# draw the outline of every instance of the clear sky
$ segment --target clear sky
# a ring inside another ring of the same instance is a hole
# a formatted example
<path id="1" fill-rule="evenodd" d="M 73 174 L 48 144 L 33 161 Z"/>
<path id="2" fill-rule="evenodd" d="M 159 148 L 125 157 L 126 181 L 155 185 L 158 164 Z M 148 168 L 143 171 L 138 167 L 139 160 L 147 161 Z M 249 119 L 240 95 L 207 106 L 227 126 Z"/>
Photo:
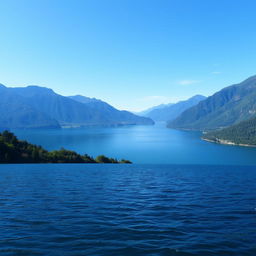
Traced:
<path id="1" fill-rule="evenodd" d="M 121 109 L 140 110 L 162 103 L 173 102 L 187 98 L 196 94 L 210 95 L 220 89 L 231 84 L 239 82 L 252 75 L 256 75 L 256 14 L 256 0 L 112 0 L 0 0 L 0 82 L 8 86 L 15 86 L 38 85 L 48 87 L 63 95 L 81 94 L 86 96 L 100 98 Z"/>

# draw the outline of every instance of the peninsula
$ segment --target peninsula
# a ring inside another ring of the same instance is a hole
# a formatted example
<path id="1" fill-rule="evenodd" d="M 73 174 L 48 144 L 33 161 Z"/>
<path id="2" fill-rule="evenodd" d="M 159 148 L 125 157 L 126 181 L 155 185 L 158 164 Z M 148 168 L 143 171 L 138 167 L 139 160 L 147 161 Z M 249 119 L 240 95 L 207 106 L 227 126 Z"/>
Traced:
<path id="1" fill-rule="evenodd" d="M 14 134 L 8 131 L 3 131 L 5 132 L 0 133 L 0 163 L 128 163 L 132 163 L 129 161 L 124 159 L 118 160 L 113 158 L 109 158 L 103 155 L 99 155 L 98 157 L 94 158 L 86 154 L 85 155 L 81 155 L 71 150 L 67 150 L 63 148 L 59 150 L 49 151 L 46 150 L 40 146 L 35 145 L 31 144 L 26 141 L 19 140 Z"/>

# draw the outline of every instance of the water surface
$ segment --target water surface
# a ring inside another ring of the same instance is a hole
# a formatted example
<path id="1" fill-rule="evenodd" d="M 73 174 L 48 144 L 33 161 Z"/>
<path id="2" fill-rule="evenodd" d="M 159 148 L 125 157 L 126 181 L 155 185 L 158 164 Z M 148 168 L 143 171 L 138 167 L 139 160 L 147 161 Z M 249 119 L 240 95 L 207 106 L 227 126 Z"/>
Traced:
<path id="1" fill-rule="evenodd" d="M 33 143 L 41 145 L 49 150 L 56 149 L 63 147 L 74 150 L 82 154 L 86 153 L 95 157 L 100 154 L 104 154 L 110 157 L 130 159 L 133 163 L 150 164 L 221 164 L 244 165 L 256 165 L 256 148 L 220 145 L 207 142 L 200 139 L 202 133 L 196 132 L 180 131 L 166 128 L 164 124 L 158 124 L 154 126 L 129 126 L 113 128 L 87 128 L 73 129 L 51 130 L 14 130 L 15 134 L 20 138 L 25 139 Z"/>
<path id="2" fill-rule="evenodd" d="M 232 256 L 237 255 L 256 255 L 256 167 L 172 165 L 62 165 L 46 164 L 44 165 L 0 165 L 0 255 L 23 256 L 33 255 L 64 256 L 77 256 L 81 255 L 100 256 L 160 256 L 169 255 L 178 256 L 195 255 L 199 256 L 222 255 Z"/>

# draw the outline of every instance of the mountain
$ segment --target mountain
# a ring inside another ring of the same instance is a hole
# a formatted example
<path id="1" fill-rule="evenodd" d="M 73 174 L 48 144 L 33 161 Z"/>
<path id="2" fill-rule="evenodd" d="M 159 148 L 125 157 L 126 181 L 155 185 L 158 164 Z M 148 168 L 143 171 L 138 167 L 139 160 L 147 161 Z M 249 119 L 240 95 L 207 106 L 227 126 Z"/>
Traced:
<path id="1" fill-rule="evenodd" d="M 14 93 L 10 90 L 2 85 L 0 87 L 1 102 L 0 100 L 0 129 L 2 130 L 12 128 L 60 128 L 59 124 L 56 120 L 41 112 L 32 107 L 23 97 L 18 94 Z"/>
<path id="2" fill-rule="evenodd" d="M 252 117 L 256 114 L 256 75 L 247 79 L 239 84 L 232 85 L 225 88 L 204 100 L 200 102 L 196 106 L 192 107 L 185 111 L 178 117 L 174 120 L 168 123 L 168 127 L 173 128 L 183 129 L 204 130 L 209 130 L 227 127 L 234 124 L 238 123 L 241 121 L 246 120 Z"/>
<path id="3" fill-rule="evenodd" d="M 140 116 L 147 116 L 148 114 L 149 113 L 154 110 L 160 109 L 173 105 L 173 103 L 168 103 L 170 104 L 161 104 L 150 108 L 143 111 L 141 111 L 134 114 L 136 114 Z"/>
<path id="4" fill-rule="evenodd" d="M 152 125 L 155 123 L 149 118 L 139 116 L 127 111 L 123 110 L 118 110 L 112 106 L 105 102 L 94 98 L 89 98 L 84 96 L 78 95 L 74 96 L 70 96 L 68 97 L 72 99 L 79 103 L 81 103 L 88 108 L 93 109 L 91 110 L 99 112 L 105 116 L 101 118 L 116 120 L 111 122 L 119 124 L 141 124 Z"/>
<path id="5" fill-rule="evenodd" d="M 68 96 L 69 98 L 81 103 L 88 103 L 100 101 L 100 102 L 102 101 L 95 98 L 91 98 L 84 96 L 80 95 L 76 95 L 74 96 Z"/>
<path id="6" fill-rule="evenodd" d="M 149 124 L 155 123 L 151 119 L 137 116 L 127 111 L 119 111 L 106 103 L 95 99 L 91 99 L 84 97 L 85 104 L 71 98 L 62 96 L 47 88 L 36 86 L 9 88 L 2 85 L 0 87 L 1 98 L 0 107 L 0 128 L 44 128 L 71 127 L 75 127 L 93 125 L 99 125 L 110 126 L 114 125 Z"/>
<path id="7" fill-rule="evenodd" d="M 249 120 L 243 121 L 235 125 L 217 131 L 209 132 L 203 135 L 202 139 L 208 140 L 214 142 L 226 144 L 247 145 L 252 145 L 256 146 L 256 117 L 250 119 Z"/>
<path id="8" fill-rule="evenodd" d="M 197 95 L 192 97 L 187 100 L 178 102 L 179 103 L 174 104 L 160 105 L 162 107 L 153 108 L 152 110 L 145 114 L 145 116 L 150 118 L 154 120 L 155 121 L 167 121 L 172 120 L 179 116 L 182 112 L 191 107 L 197 104 L 201 101 L 205 99 L 206 97 L 201 95 Z"/>

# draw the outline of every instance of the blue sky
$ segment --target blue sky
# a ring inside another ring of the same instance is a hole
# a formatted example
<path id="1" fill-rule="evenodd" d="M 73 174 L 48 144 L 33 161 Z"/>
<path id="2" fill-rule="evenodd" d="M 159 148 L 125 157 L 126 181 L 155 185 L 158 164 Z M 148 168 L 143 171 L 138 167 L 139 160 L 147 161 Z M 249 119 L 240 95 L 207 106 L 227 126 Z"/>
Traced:
<path id="1" fill-rule="evenodd" d="M 0 52 L 0 82 L 8 86 L 22 86 L 34 84 L 52 88 L 58 93 L 65 95 L 81 94 L 86 96 L 100 98 L 121 109 L 140 110 L 162 103 L 173 102 L 187 98 L 196 94 L 210 95 L 222 88 L 231 84 L 239 82 L 252 75 L 256 75 L 256 35 L 255 31 L 256 23 L 256 1 L 224 0 L 80 0 L 0 0 L 0 30 L 1 35 Z"/>

